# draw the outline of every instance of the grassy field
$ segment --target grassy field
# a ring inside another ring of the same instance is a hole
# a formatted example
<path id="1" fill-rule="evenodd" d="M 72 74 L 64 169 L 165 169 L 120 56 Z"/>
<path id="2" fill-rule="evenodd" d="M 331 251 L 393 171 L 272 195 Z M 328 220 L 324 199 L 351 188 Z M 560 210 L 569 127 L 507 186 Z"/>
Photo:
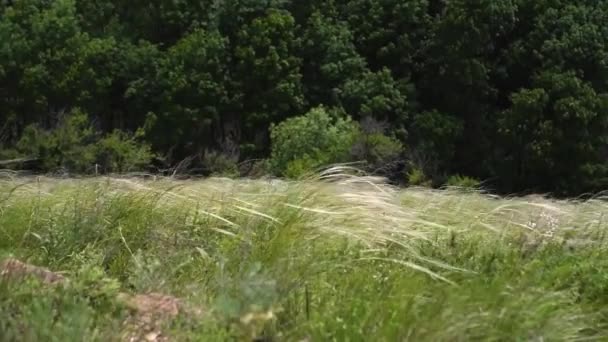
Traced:
<path id="1" fill-rule="evenodd" d="M 608 244 L 606 238 L 608 203 L 600 198 L 586 201 L 553 201 L 537 197 L 501 198 L 460 190 L 395 189 L 376 179 L 342 174 L 338 169 L 307 181 L 234 180 L 222 179 L 190 180 L 115 178 L 68 179 L 6 178 L 0 182 L 0 259 L 11 257 L 58 272 L 70 281 L 52 286 L 30 278 L 18 281 L 7 276 L 0 279 L 0 340 L 5 341 L 128 341 L 130 308 L 118 299 L 123 294 L 159 293 L 174 296 L 187 308 L 172 319 L 159 320 L 157 327 L 141 327 L 143 340 L 204 341 L 552 341 L 604 340 L 608 338 Z"/>

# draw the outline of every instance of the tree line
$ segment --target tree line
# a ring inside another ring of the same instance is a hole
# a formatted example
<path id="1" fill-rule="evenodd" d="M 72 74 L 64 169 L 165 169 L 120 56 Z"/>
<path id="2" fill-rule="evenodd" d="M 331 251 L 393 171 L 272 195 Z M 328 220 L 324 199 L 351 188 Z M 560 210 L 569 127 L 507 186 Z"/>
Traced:
<path id="1" fill-rule="evenodd" d="M 1 0 L 0 5 L 0 156 L 4 159 L 37 158 L 36 168 L 46 171 L 62 168 L 75 172 L 91 172 L 92 164 L 104 172 L 183 166 L 203 173 L 244 172 L 242 165 L 253 160 L 247 170 L 293 177 L 332 162 L 364 161 L 366 167 L 402 183 L 440 185 L 451 179 L 480 179 L 488 187 L 500 192 L 539 191 L 569 195 L 602 190 L 608 183 L 608 1 L 604 0 L 173 0 L 146 1 L 132 0 Z"/>

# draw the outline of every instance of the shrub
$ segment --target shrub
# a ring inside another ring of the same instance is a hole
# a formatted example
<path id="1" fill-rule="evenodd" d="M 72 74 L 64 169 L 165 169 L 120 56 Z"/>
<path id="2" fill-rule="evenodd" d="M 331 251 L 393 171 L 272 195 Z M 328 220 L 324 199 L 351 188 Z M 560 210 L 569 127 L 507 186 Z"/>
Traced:
<path id="1" fill-rule="evenodd" d="M 260 159 L 256 160 L 250 160 L 239 164 L 239 173 L 244 176 L 254 178 L 260 178 L 265 177 L 271 174 L 271 169 L 270 160 L 266 159 Z"/>
<path id="2" fill-rule="evenodd" d="M 223 177 L 227 177 L 231 178 L 238 177 L 240 174 L 237 164 L 237 160 L 234 158 L 222 153 L 215 151 L 206 151 L 203 157 L 203 165 L 205 170 L 210 176 Z"/>
<path id="3" fill-rule="evenodd" d="M 271 125 L 271 166 L 274 172 L 280 175 L 287 176 L 287 170 L 293 176 L 324 165 L 345 162 L 350 159 L 350 151 L 358 133 L 358 125 L 347 116 L 342 116 L 338 112 L 320 107 L 313 109 L 304 115 L 288 119 L 277 125 Z"/>
<path id="4" fill-rule="evenodd" d="M 445 185 L 449 187 L 456 187 L 466 189 L 475 189 L 479 188 L 481 182 L 477 179 L 465 176 L 457 175 L 453 175 L 448 178 Z"/>
<path id="5" fill-rule="evenodd" d="M 413 167 L 409 172 L 407 175 L 408 184 L 412 186 L 420 186 L 429 187 L 433 184 L 432 183 L 428 178 L 422 169 L 418 167 Z"/>
<path id="6" fill-rule="evenodd" d="M 103 137 L 93 129 L 86 113 L 76 109 L 62 116 L 54 129 L 46 130 L 35 124 L 26 127 L 15 149 L 16 155 L 39 158 L 42 170 L 49 171 L 59 169 L 65 169 L 72 172 L 84 173 L 93 171 L 97 163 L 104 172 L 123 172 L 142 168 L 150 162 L 153 156 L 149 146 L 137 141 L 141 133 L 133 135 L 117 130 Z"/>
<path id="7" fill-rule="evenodd" d="M 449 163 L 454 157 L 457 139 L 462 136 L 464 128 L 462 121 L 452 115 L 434 110 L 420 113 L 414 115 L 410 132 L 409 139 L 419 158 L 425 159 L 424 165 L 424 169 L 429 176 L 434 179 L 438 177 L 441 170 L 447 169 Z"/>
<path id="8" fill-rule="evenodd" d="M 4 161 L 3 162 L 3 165 L 14 165 L 21 164 L 15 160 L 20 159 L 21 155 L 14 149 L 16 148 L 10 148 L 5 145 L 0 145 L 0 160 Z M 16 161 L 12 163 L 8 163 L 9 160 L 14 160 Z"/>
<path id="9" fill-rule="evenodd" d="M 357 142 L 353 145 L 352 154 L 354 159 L 366 162 L 368 168 L 373 172 L 386 175 L 390 175 L 394 173 L 398 167 L 397 162 L 401 159 L 404 149 L 403 144 L 396 138 L 384 134 L 387 125 L 370 118 L 366 118 L 360 123 L 361 131 L 357 138 Z"/>
<path id="10" fill-rule="evenodd" d="M 124 172 L 142 169 L 148 165 L 153 157 L 150 146 L 137 141 L 138 135 L 130 135 L 123 131 L 115 130 L 100 140 L 96 145 L 96 157 L 97 163 L 107 170 L 114 172 Z"/>
<path id="11" fill-rule="evenodd" d="M 57 126 L 52 130 L 46 130 L 35 124 L 26 127 L 21 137 L 16 146 L 17 151 L 22 155 L 36 157 L 40 159 L 41 166 L 45 170 L 53 170 L 61 168 L 76 172 L 82 172 L 90 168 L 94 165 L 96 157 L 95 152 L 96 147 L 94 143 L 96 139 L 94 131 L 90 125 L 87 114 L 77 109 L 69 113 L 62 115 Z"/>
<path id="12" fill-rule="evenodd" d="M 289 162 L 286 169 L 284 173 L 285 176 L 292 179 L 296 179 L 301 178 L 307 175 L 317 167 L 318 167 L 317 161 L 307 156 L 306 157 L 293 160 Z"/>

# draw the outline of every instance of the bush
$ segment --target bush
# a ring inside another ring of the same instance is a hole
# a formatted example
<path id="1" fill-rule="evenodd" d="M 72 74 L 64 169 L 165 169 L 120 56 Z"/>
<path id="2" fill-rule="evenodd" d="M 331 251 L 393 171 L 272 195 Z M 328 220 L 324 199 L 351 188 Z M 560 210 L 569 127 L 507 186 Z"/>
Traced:
<path id="1" fill-rule="evenodd" d="M 407 180 L 409 185 L 414 186 L 420 186 L 429 187 L 433 184 L 432 183 L 428 178 L 422 169 L 418 167 L 415 167 L 411 169 L 407 175 Z"/>
<path id="2" fill-rule="evenodd" d="M 453 175 L 448 178 L 445 185 L 449 187 L 456 187 L 466 189 L 476 189 L 480 187 L 481 182 L 477 179 L 465 176 L 457 175 Z"/>
<path id="3" fill-rule="evenodd" d="M 324 165 L 349 161 L 351 149 L 359 131 L 356 123 L 351 120 L 348 116 L 344 117 L 337 112 L 328 110 L 323 107 L 316 107 L 303 116 L 291 118 L 277 125 L 271 125 L 271 166 L 273 171 L 279 175 L 288 176 L 300 175 L 305 172 Z"/>
<path id="4" fill-rule="evenodd" d="M 137 141 L 138 136 L 133 136 L 119 130 L 114 130 L 113 132 L 102 139 L 96 145 L 96 157 L 97 163 L 103 167 L 105 171 L 120 172 L 124 172 L 142 169 L 148 165 L 153 157 L 150 146 Z"/>
<path id="5" fill-rule="evenodd" d="M 73 172 L 80 173 L 92 172 L 97 164 L 100 171 L 109 172 L 122 172 L 140 169 L 148 165 L 153 157 L 149 146 L 137 141 L 141 133 L 133 135 L 117 130 L 103 137 L 94 130 L 89 121 L 87 114 L 79 110 L 75 110 L 61 117 L 57 126 L 51 130 L 46 130 L 37 125 L 27 126 L 16 146 L 14 155 L 38 158 L 42 169 L 48 171 L 63 169 Z"/>
<path id="6" fill-rule="evenodd" d="M 464 128 L 461 120 L 449 114 L 434 110 L 420 113 L 414 115 L 410 133 L 409 139 L 416 154 L 425 159 L 424 166 L 426 173 L 434 179 L 438 178 L 440 173 L 447 168 L 450 162 L 454 157 L 458 138 L 462 136 Z"/>
<path id="7" fill-rule="evenodd" d="M 219 152 L 213 151 L 206 151 L 203 157 L 203 165 L 205 170 L 210 176 L 234 178 L 239 176 L 240 174 L 237 164 L 237 160 L 225 154 Z"/>
<path id="8" fill-rule="evenodd" d="M 385 175 L 393 175 L 399 166 L 397 162 L 401 160 L 403 154 L 404 148 L 403 144 L 396 138 L 384 134 L 387 125 L 368 117 L 360 123 L 361 131 L 357 138 L 357 142 L 353 145 L 352 154 L 354 159 L 366 162 L 368 168 L 375 173 L 379 173 Z"/>
<path id="9" fill-rule="evenodd" d="M 271 165 L 269 159 L 259 159 L 257 160 L 252 160 L 243 162 L 239 164 L 239 173 L 245 177 L 256 178 L 262 178 L 271 175 Z"/>
<path id="10" fill-rule="evenodd" d="M 307 156 L 306 157 L 293 160 L 289 162 L 285 171 L 284 174 L 287 178 L 294 179 L 301 178 L 310 174 L 313 170 L 319 166 L 317 161 Z"/>
<path id="11" fill-rule="evenodd" d="M 21 137 L 16 146 L 17 152 L 28 157 L 35 157 L 39 159 L 41 167 L 46 171 L 50 171 L 63 168 L 75 172 L 82 172 L 94 166 L 96 159 L 95 151 L 96 147 L 95 143 L 96 139 L 95 133 L 89 123 L 87 114 L 77 109 L 69 113 L 62 114 L 56 127 L 52 130 L 46 130 L 35 124 L 26 127 Z"/>

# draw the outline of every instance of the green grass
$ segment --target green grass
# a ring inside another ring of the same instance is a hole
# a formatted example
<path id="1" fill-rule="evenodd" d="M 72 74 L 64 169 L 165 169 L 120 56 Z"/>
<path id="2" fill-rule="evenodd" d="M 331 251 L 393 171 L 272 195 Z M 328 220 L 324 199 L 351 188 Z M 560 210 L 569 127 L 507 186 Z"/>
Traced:
<path id="1" fill-rule="evenodd" d="M 599 198 L 587 201 L 552 201 L 539 197 L 501 198 L 455 190 L 395 189 L 373 178 L 340 175 L 341 169 L 314 179 L 295 182 L 215 179 L 182 181 L 166 179 L 146 180 L 129 178 L 55 179 L 6 179 L 0 182 L 0 257 L 10 256 L 63 273 L 73 281 L 66 287 L 46 287 L 33 281 L 22 284 L 0 279 L 0 339 L 4 341 L 118 341 L 126 310 L 113 299 L 119 291 L 133 293 L 160 292 L 176 296 L 206 311 L 205 319 L 184 316 L 167 324 L 166 331 L 174 340 L 199 341 L 250 340 L 255 337 L 276 341 L 554 341 L 608 340 L 608 244 L 604 236 L 607 226 L 608 203 Z"/>

